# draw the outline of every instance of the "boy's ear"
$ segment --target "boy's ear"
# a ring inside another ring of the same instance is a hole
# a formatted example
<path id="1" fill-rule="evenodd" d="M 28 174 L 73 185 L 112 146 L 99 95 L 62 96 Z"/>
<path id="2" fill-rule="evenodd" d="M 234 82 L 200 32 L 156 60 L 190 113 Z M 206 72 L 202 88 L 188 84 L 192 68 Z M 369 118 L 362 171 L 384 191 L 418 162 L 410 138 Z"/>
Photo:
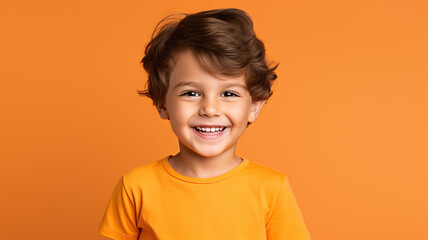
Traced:
<path id="1" fill-rule="evenodd" d="M 169 115 L 165 106 L 163 105 L 159 105 L 159 104 L 156 106 L 159 114 L 162 119 L 170 119 L 169 116 Z"/>
<path id="2" fill-rule="evenodd" d="M 248 122 L 252 123 L 256 121 L 257 117 L 258 116 L 260 112 L 262 107 L 266 101 L 267 100 L 262 100 L 254 102 L 253 102 L 251 106 L 250 114 L 248 118 Z"/>

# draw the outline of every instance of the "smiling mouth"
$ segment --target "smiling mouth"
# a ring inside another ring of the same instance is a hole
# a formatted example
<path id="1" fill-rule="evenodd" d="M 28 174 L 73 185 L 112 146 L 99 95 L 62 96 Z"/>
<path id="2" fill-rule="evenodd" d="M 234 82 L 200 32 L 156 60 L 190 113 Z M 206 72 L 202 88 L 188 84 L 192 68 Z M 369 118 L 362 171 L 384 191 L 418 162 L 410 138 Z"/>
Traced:
<path id="1" fill-rule="evenodd" d="M 226 130 L 227 127 L 215 127 L 211 128 L 199 127 L 193 127 L 194 129 L 203 134 L 209 135 L 213 135 L 218 134 Z"/>

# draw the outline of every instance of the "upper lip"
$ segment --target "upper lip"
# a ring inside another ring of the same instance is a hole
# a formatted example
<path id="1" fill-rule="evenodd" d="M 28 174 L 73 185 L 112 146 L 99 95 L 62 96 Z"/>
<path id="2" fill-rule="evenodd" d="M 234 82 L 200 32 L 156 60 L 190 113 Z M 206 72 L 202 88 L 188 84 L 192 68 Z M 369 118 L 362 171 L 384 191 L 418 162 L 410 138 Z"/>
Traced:
<path id="1" fill-rule="evenodd" d="M 193 127 L 197 127 L 212 128 L 221 128 L 226 126 L 216 125 L 196 125 Z"/>

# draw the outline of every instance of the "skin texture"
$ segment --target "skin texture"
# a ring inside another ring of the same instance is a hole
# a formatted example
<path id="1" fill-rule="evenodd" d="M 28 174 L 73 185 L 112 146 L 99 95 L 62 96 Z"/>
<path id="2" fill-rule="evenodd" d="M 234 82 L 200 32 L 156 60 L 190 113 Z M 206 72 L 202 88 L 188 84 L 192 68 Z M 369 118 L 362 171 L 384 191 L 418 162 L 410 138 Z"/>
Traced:
<path id="1" fill-rule="evenodd" d="M 237 77 L 222 76 L 218 78 L 203 70 L 189 49 L 176 53 L 176 63 L 171 73 L 169 87 L 166 94 L 164 106 L 157 106 L 161 119 L 169 119 L 173 130 L 178 139 L 180 150 L 178 154 L 169 159 L 170 165 L 179 173 L 186 176 L 200 178 L 206 178 L 218 176 L 236 167 L 242 160 L 235 155 L 237 142 L 246 130 L 247 122 L 251 123 L 255 121 L 265 101 L 253 102 L 250 94 L 246 87 L 244 75 Z M 207 125 L 224 126 L 228 128 L 219 139 L 205 139 L 198 136 L 193 128 L 195 126 L 204 126 Z M 192 85 L 185 85 L 175 88 L 177 84 L 190 81 Z M 235 84 L 243 86 L 229 86 Z"/>

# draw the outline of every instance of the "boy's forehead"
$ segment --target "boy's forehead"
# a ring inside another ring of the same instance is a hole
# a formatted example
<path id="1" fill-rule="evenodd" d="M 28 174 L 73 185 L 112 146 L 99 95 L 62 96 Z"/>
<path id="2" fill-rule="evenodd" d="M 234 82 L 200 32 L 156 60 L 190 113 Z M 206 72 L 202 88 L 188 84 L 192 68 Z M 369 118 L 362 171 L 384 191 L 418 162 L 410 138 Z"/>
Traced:
<path id="1" fill-rule="evenodd" d="M 179 50 L 172 55 L 173 60 L 174 64 L 174 70 L 178 67 L 183 68 L 183 66 L 192 65 L 198 64 L 197 63 L 197 61 L 192 50 L 188 49 L 182 49 L 184 50 Z"/>
<path id="2" fill-rule="evenodd" d="M 196 56 L 194 52 L 189 49 L 184 49 L 186 50 L 181 50 L 173 54 L 173 59 L 174 65 L 170 77 L 172 82 L 198 80 L 210 79 L 214 78 L 218 80 L 224 81 L 224 83 L 237 82 L 241 82 L 245 83 L 245 75 L 237 76 L 232 77 L 220 74 L 218 71 L 214 72 L 212 63 L 207 60 L 206 57 L 200 56 Z M 201 76 L 205 76 L 205 78 L 201 78 Z"/>

